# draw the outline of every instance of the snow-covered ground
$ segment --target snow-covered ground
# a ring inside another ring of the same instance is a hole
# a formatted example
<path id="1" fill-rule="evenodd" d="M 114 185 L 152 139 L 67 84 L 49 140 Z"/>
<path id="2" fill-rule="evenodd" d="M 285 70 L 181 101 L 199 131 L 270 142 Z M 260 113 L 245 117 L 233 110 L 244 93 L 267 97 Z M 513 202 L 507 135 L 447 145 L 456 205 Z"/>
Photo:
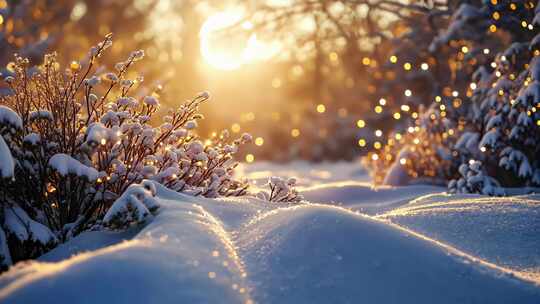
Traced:
<path id="1" fill-rule="evenodd" d="M 392 187 L 373 188 L 366 173 L 358 164 L 346 163 L 313 165 L 304 163 L 276 165 L 262 163 L 243 168 L 242 174 L 253 179 L 262 187 L 268 175 L 297 176 L 300 190 L 311 203 L 291 206 L 248 198 L 207 199 L 190 197 L 158 187 L 158 200 L 162 207 L 154 219 L 145 226 L 122 232 L 87 232 L 43 256 L 37 261 L 19 264 L 0 277 L 0 303 L 324 303 L 540 303 L 540 195 L 500 198 L 491 198 L 480 196 L 447 196 L 444 188 L 428 186 Z"/>

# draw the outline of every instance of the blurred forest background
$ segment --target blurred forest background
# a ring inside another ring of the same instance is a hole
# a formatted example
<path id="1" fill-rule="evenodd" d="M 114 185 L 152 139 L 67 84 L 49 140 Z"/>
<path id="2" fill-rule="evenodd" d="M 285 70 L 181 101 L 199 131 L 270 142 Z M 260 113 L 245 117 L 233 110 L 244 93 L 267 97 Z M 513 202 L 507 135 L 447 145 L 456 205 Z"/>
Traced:
<path id="1" fill-rule="evenodd" d="M 204 131 L 209 133 L 228 127 L 234 132 L 252 132 L 256 139 L 256 144 L 252 151 L 245 151 L 258 159 L 287 160 L 297 158 L 313 160 L 334 159 L 351 159 L 366 152 L 366 146 L 372 146 L 380 130 L 384 135 L 396 124 L 406 119 L 423 100 L 428 101 L 437 84 L 425 80 L 433 78 L 433 72 L 450 78 L 450 73 L 436 65 L 437 58 L 421 51 L 422 44 L 428 44 L 452 9 L 445 5 L 420 1 L 298 1 L 290 0 L 248 1 L 179 1 L 165 0 L 19 1 L 0 0 L 1 28 L 1 64 L 7 74 L 14 51 L 38 63 L 46 51 L 57 50 L 64 62 L 75 59 L 83 60 L 89 48 L 109 32 L 114 33 L 113 58 L 121 59 L 135 49 L 144 49 L 147 55 L 141 69 L 149 90 L 162 85 L 162 98 L 172 106 L 202 90 L 209 90 L 215 98 L 203 111 L 207 118 Z M 410 99 L 410 111 L 387 111 L 388 107 L 399 103 L 406 86 L 416 93 Z M 111 67 L 115 62 L 104 62 Z"/>
<path id="2" fill-rule="evenodd" d="M 486 169 L 490 176 L 503 174 L 508 176 L 506 184 L 521 183 L 540 182 L 540 169 L 536 156 L 537 101 L 529 100 L 509 113 L 509 105 L 530 82 L 529 59 L 536 56 L 537 32 L 536 3 L 531 1 L 493 0 L 207 0 L 87 0 L 18 0 L 0 0 L 0 62 L 4 76 L 10 73 L 11 54 L 16 51 L 38 63 L 46 51 L 57 49 L 65 63 L 73 59 L 84 60 L 88 48 L 110 32 L 114 33 L 113 58 L 124 58 L 134 49 L 145 49 L 146 57 L 140 68 L 148 91 L 158 90 L 165 104 L 173 106 L 203 90 L 211 91 L 214 102 L 205 105 L 204 135 L 228 128 L 234 133 L 251 132 L 256 143 L 241 156 L 247 161 L 261 160 L 286 161 L 294 159 L 321 160 L 354 160 L 362 156 L 374 173 L 375 182 L 382 182 L 394 163 L 405 165 L 408 176 L 440 183 L 459 177 L 458 167 L 474 158 L 490 164 Z M 500 124 L 488 124 L 489 117 L 508 114 L 512 122 L 520 112 L 531 119 L 520 120 L 523 128 L 514 131 Z M 520 149 L 505 169 L 498 168 L 504 146 Z M 502 79 L 511 87 L 494 96 L 489 89 Z M 501 127 L 497 136 L 490 134 L 492 145 L 480 141 L 495 126 Z M 101 62 L 111 68 L 115 62 Z"/>

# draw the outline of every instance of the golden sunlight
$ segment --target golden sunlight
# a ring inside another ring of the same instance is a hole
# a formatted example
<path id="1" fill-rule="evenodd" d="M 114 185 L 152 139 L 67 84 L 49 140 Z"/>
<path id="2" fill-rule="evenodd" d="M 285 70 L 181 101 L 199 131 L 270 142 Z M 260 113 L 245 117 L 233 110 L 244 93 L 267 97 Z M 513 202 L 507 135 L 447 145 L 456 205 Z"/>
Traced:
<path id="1" fill-rule="evenodd" d="M 274 55 L 279 51 L 280 47 L 279 43 L 268 43 L 259 40 L 256 34 L 243 35 L 232 37 L 225 34 L 223 30 L 241 21 L 244 16 L 244 11 L 239 8 L 234 8 L 216 13 L 208 17 L 202 26 L 200 32 L 200 48 L 201 54 L 205 62 L 213 68 L 221 70 L 234 70 L 240 68 L 242 65 L 268 59 Z M 242 28 L 247 31 L 251 29 L 252 25 L 249 21 L 242 23 Z"/>

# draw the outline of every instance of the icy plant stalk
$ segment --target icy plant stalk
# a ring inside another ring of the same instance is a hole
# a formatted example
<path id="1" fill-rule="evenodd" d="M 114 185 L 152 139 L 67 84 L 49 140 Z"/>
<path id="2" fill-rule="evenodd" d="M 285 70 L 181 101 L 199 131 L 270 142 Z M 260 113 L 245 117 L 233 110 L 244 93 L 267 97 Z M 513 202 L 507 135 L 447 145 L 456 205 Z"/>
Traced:
<path id="1" fill-rule="evenodd" d="M 61 69 L 55 54 L 46 55 L 41 66 L 31 67 L 27 59 L 16 56 L 13 65 L 13 75 L 4 79 L 11 91 L 9 95 L 0 97 L 0 242 L 4 232 L 8 243 L 11 260 L 15 261 L 36 256 L 62 241 L 87 229 L 103 218 L 115 200 L 131 202 L 123 207 L 152 210 L 135 185 L 146 179 L 158 182 L 174 190 L 211 197 L 246 194 L 247 184 L 233 179 L 232 174 L 237 164 L 233 158 L 239 147 L 252 139 L 247 133 L 235 140 L 226 132 L 207 140 L 199 138 L 195 130 L 203 117 L 198 111 L 200 104 L 210 99 L 208 93 L 203 93 L 162 115 L 157 115 L 160 108 L 159 89 L 146 95 L 137 91 L 143 78 L 128 79 L 130 68 L 145 55 L 143 51 L 132 52 L 125 60 L 115 65 L 115 71 L 103 71 L 98 62 L 106 49 L 113 43 L 109 34 L 104 40 L 90 50 L 87 58 L 81 62 L 72 61 L 67 69 Z M 145 218 L 145 211 L 137 215 L 125 216 L 125 220 L 139 220 Z M 118 218 L 111 215 L 104 222 L 119 227 Z M 40 227 L 41 235 L 37 238 L 33 227 Z M 150 123 L 161 119 L 157 126 Z M 10 259 L 4 255 L 4 265 Z"/>
<path id="2" fill-rule="evenodd" d="M 270 192 L 264 191 L 259 192 L 257 195 L 258 198 L 271 202 L 298 203 L 304 200 L 303 196 L 299 194 L 295 188 L 296 184 L 296 179 L 294 178 L 285 179 L 278 177 L 274 176 L 269 178 L 268 185 Z"/>

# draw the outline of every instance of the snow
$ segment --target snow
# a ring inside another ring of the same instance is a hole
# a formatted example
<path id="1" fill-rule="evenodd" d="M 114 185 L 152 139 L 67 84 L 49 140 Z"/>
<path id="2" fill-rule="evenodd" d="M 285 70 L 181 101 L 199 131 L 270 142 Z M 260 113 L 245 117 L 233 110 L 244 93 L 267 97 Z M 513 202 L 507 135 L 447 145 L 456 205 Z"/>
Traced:
<path id="1" fill-rule="evenodd" d="M 151 212 L 159 208 L 159 203 L 154 198 L 156 191 L 154 184 L 147 180 L 145 180 L 140 184 L 131 184 L 126 190 L 112 205 L 103 218 L 104 225 L 122 226 L 131 224 L 131 222 L 138 223 L 142 223 L 147 219 L 152 217 Z"/>
<path id="2" fill-rule="evenodd" d="M 14 128 L 18 129 L 22 129 L 22 120 L 18 114 L 10 108 L 6 106 L 0 105 L 0 125 L 8 125 Z"/>
<path id="3" fill-rule="evenodd" d="M 142 102 L 148 106 L 157 106 L 159 105 L 159 101 L 153 96 L 145 96 Z"/>
<path id="4" fill-rule="evenodd" d="M 26 144 L 30 145 L 35 146 L 41 142 L 41 137 L 39 134 L 35 133 L 30 133 L 23 138 L 23 142 Z"/>
<path id="5" fill-rule="evenodd" d="M 73 174 L 79 176 L 86 177 L 89 181 L 93 181 L 97 179 L 99 174 L 97 170 L 91 167 L 89 167 L 81 163 L 77 160 L 66 154 L 55 154 L 49 161 L 49 166 L 59 173 L 60 175 L 65 176 L 69 174 Z"/>
<path id="6" fill-rule="evenodd" d="M 1 262 L 5 265 L 11 265 L 12 261 L 11 257 L 7 243 L 7 238 L 3 228 L 0 227 L 0 262 Z"/>
<path id="7" fill-rule="evenodd" d="M 21 241 L 30 240 L 45 244 L 56 242 L 56 237 L 46 226 L 31 219 L 24 210 L 16 206 L 5 206 L 4 211 L 5 218 L 4 227 L 7 233 L 11 234 Z"/>
<path id="8" fill-rule="evenodd" d="M 395 186 L 403 186 L 408 184 L 411 182 L 411 178 L 407 172 L 405 168 L 399 161 L 404 158 L 406 159 L 410 157 L 411 153 L 409 147 L 404 147 L 398 154 L 394 162 L 391 166 L 386 175 L 383 182 L 384 185 Z"/>
<path id="9" fill-rule="evenodd" d="M 535 80 L 526 87 L 522 88 L 519 93 L 519 95 L 516 100 L 516 102 L 524 106 L 528 105 L 527 101 L 529 100 L 533 100 L 535 101 L 540 99 L 540 82 Z M 534 67 L 539 67 L 537 70 L 538 70 L 539 78 L 540 78 L 540 64 L 538 65 L 534 65 Z"/>
<path id="10" fill-rule="evenodd" d="M 525 126 L 532 125 L 533 121 L 532 120 L 527 113 L 528 112 L 521 112 L 519 116 L 518 117 L 517 123 L 520 125 Z"/>
<path id="11" fill-rule="evenodd" d="M 38 111 L 33 111 L 29 113 L 29 116 L 30 120 L 44 119 L 47 120 L 53 121 L 53 116 L 51 112 L 46 110 L 36 110 Z"/>
<path id="12" fill-rule="evenodd" d="M 428 236 L 439 240 L 493 263 L 524 273 L 528 276 L 540 279 L 540 239 L 537 234 L 540 229 L 540 196 L 536 194 L 502 198 L 468 194 L 454 195 L 440 193 L 420 197 L 408 204 L 378 216 Z"/>
<path id="13" fill-rule="evenodd" d="M 530 63 L 530 72 L 531 76 L 534 81 L 533 83 L 533 85 L 534 83 L 536 88 L 538 85 L 538 80 L 540 80 L 540 60 L 534 56 Z"/>
<path id="14" fill-rule="evenodd" d="M 499 133 L 498 132 L 496 129 L 491 129 L 493 130 L 488 131 L 482 138 L 479 145 L 481 147 L 487 147 L 485 146 L 493 147 L 496 145 L 499 137 Z"/>
<path id="15" fill-rule="evenodd" d="M 486 129 L 489 130 L 490 130 L 495 127 L 501 124 L 502 122 L 502 118 L 500 114 L 499 114 L 491 117 L 486 125 Z M 478 133 L 473 133 L 476 134 Z"/>
<path id="16" fill-rule="evenodd" d="M 103 123 L 97 122 L 91 124 L 88 128 L 86 135 L 86 141 L 91 144 L 104 144 L 110 141 L 116 142 L 118 136 L 117 132 L 111 128 L 107 128 Z"/>
<path id="17" fill-rule="evenodd" d="M 192 120 L 189 120 L 191 121 L 186 122 L 185 128 L 188 130 L 192 130 L 198 127 L 198 125 L 196 121 Z"/>
<path id="18" fill-rule="evenodd" d="M 312 203 L 290 204 L 270 203 L 251 197 L 208 199 L 176 193 L 157 185 L 155 190 L 146 181 L 145 190 L 155 194 L 160 207 L 153 218 L 124 232 L 102 231 L 86 232 L 53 250 L 39 260 L 17 265 L 0 277 L 0 302 L 5 303 L 272 303 L 538 303 L 540 299 L 540 258 L 538 232 L 539 227 L 540 195 L 532 195 L 503 198 L 490 198 L 478 195 L 447 195 L 441 187 L 416 185 L 404 187 L 374 187 L 366 182 L 368 177 L 357 163 L 320 164 L 295 163 L 282 165 L 260 164 L 242 168 L 242 174 L 253 177 L 261 187 L 271 174 L 285 179 L 297 175 L 297 189 Z"/>
<path id="19" fill-rule="evenodd" d="M 0 177 L 5 178 L 9 178 L 13 177 L 14 173 L 14 167 L 15 167 L 13 158 L 9 148 L 6 143 L 2 136 L 0 134 Z"/>
<path id="20" fill-rule="evenodd" d="M 455 148 L 472 152 L 476 151 L 478 149 L 478 145 L 479 133 L 475 132 L 464 132 L 456 143 Z M 487 130 L 491 129 L 489 126 L 490 123 L 494 123 L 497 121 L 494 118 L 499 116 L 494 116 L 488 123 L 488 127 L 486 127 Z"/>

